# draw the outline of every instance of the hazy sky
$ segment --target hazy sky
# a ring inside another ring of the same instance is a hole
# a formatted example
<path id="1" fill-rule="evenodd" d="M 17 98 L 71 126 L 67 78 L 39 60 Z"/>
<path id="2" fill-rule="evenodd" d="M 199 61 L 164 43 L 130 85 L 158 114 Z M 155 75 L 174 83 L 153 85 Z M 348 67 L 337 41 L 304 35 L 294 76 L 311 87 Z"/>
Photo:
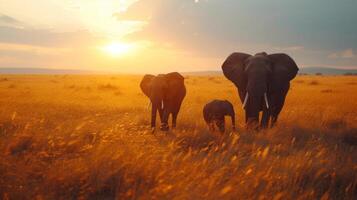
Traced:
<path id="1" fill-rule="evenodd" d="M 219 70 L 222 63 L 229 54 L 235 51 L 250 53 L 265 51 L 269 53 L 284 52 L 292 56 L 300 67 L 309 66 L 357 67 L 357 0 L 351 0 L 239 0 L 26 0 L 0 0 L 0 67 L 35 67 L 80 69 L 128 72 L 163 72 L 172 71 Z"/>

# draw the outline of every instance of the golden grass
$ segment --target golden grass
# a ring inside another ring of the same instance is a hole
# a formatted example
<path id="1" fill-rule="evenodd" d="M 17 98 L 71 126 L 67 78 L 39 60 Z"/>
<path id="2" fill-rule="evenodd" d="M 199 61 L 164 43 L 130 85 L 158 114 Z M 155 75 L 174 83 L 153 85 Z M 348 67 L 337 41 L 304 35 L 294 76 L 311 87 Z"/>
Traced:
<path id="1" fill-rule="evenodd" d="M 243 114 L 236 89 L 229 81 L 222 77 L 190 77 L 185 81 L 188 91 L 178 118 L 178 128 L 166 135 L 161 132 L 151 134 L 149 128 L 150 115 L 147 106 L 149 101 L 139 89 L 140 76 L 77 76 L 73 75 L 23 76 L 1 75 L 0 80 L 0 151 L 0 198 L 6 199 L 276 199 L 355 199 L 357 194 L 357 124 L 357 77 L 300 76 L 294 80 L 276 128 L 256 133 L 245 131 Z M 224 137 L 209 133 L 202 117 L 202 106 L 212 99 L 227 99 L 234 104 L 237 115 L 238 131 L 233 133 L 228 130 Z"/>

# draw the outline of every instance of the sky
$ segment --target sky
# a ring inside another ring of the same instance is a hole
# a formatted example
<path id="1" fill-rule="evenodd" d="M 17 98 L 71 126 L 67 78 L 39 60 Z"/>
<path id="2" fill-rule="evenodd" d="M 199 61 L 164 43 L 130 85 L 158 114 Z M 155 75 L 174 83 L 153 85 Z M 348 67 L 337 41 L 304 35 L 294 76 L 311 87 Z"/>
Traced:
<path id="1" fill-rule="evenodd" d="M 300 67 L 316 66 L 320 67 L 357 68 L 357 0 L 301 0 L 297 1 L 287 0 L 26 0 L 0 0 L 0 68 L 37 68 L 72 69 L 132 73 L 156 73 L 174 71 L 182 71 L 219 70 L 226 57 L 233 52 L 242 52 L 252 54 L 264 51 L 268 53 L 288 53 Z"/>

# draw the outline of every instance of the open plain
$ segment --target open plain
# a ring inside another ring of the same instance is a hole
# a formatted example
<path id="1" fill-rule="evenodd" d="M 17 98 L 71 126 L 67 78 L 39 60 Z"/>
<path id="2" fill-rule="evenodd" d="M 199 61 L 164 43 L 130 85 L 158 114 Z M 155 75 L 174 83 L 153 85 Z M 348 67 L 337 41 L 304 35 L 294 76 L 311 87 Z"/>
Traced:
<path id="1" fill-rule="evenodd" d="M 150 110 L 148 106 L 149 101 L 140 90 L 139 85 L 142 76 L 126 75 L 0 75 L 0 199 L 249 199 L 357 199 L 357 76 L 299 76 L 292 81 L 290 91 L 276 127 L 261 132 L 247 132 L 244 127 L 244 114 L 234 85 L 222 76 L 187 76 L 185 80 L 187 94 L 178 117 L 178 127 L 166 134 L 159 131 L 150 133 Z M 233 103 L 236 111 L 238 130 L 232 133 L 229 120 L 225 120 L 228 127 L 224 136 L 209 132 L 202 115 L 202 106 L 213 99 L 226 99 Z"/>

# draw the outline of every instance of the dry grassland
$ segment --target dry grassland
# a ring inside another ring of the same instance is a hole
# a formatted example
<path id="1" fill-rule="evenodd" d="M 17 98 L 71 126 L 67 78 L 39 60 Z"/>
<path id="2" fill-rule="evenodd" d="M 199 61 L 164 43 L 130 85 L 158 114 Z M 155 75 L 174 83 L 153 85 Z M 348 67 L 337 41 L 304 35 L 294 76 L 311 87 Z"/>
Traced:
<path id="1" fill-rule="evenodd" d="M 166 134 L 159 132 L 151 134 L 149 126 L 150 116 L 147 106 L 149 101 L 141 92 L 139 86 L 141 76 L 100 76 L 52 75 L 40 76 L 0 75 L 0 198 L 7 199 L 263 199 L 357 199 L 357 77 L 334 76 L 299 76 L 293 82 L 277 127 L 261 132 L 247 132 L 244 128 L 244 117 L 235 87 L 223 77 L 187 77 L 185 81 L 188 92 L 178 118 L 178 128 Z M 217 134 L 209 133 L 202 117 L 202 108 L 205 103 L 216 98 L 229 100 L 234 104 L 237 115 L 238 131 L 231 133 L 228 121 L 228 130 L 220 144 Z"/>

